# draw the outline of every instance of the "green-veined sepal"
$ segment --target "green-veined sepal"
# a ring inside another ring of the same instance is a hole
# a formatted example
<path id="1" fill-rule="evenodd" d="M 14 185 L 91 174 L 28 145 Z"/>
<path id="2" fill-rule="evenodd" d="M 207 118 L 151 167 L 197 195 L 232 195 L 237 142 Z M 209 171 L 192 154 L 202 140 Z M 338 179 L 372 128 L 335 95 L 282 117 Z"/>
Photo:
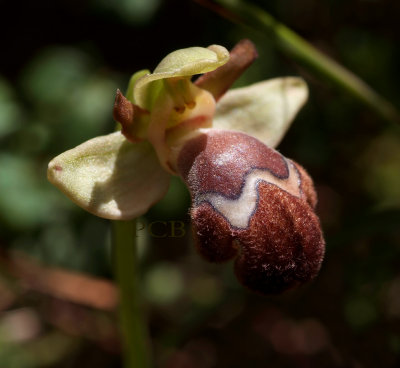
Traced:
<path id="1" fill-rule="evenodd" d="M 277 78 L 257 83 L 247 87 L 234 89 L 230 90 L 218 101 L 216 113 L 213 124 L 214 128 L 229 130 L 236 130 L 244 132 L 257 138 L 266 144 L 271 147 L 276 147 L 282 139 L 294 118 L 307 99 L 308 95 L 308 89 L 306 84 L 303 79 L 295 77 L 287 77 L 285 78 Z"/>
<path id="2" fill-rule="evenodd" d="M 109 219 L 126 220 L 137 217 L 145 213 L 151 206 L 162 198 L 168 189 L 169 181 L 169 174 L 162 169 L 153 148 L 150 143 L 146 141 L 133 144 L 126 140 L 119 131 L 108 135 L 94 138 L 56 157 L 49 163 L 48 172 L 48 179 L 73 201 L 84 209 L 98 216 Z"/>

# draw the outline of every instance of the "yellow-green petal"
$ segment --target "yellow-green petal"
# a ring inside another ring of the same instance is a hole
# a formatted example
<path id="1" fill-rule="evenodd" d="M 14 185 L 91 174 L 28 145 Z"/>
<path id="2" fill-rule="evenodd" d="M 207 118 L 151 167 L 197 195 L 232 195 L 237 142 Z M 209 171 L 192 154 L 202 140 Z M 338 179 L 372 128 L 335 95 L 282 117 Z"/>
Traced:
<path id="1" fill-rule="evenodd" d="M 94 138 L 56 157 L 49 163 L 48 172 L 48 179 L 78 205 L 84 209 L 98 216 L 109 219 L 126 220 L 134 218 L 143 214 L 155 203 L 161 199 L 167 191 L 170 175 L 162 169 L 153 148 L 147 141 L 133 144 L 126 140 L 119 131 L 108 135 Z"/>
<path id="2" fill-rule="evenodd" d="M 227 62 L 229 58 L 229 53 L 227 49 L 218 45 L 213 45 L 208 48 L 197 47 L 193 47 L 177 50 L 166 56 L 158 65 L 152 74 L 159 76 L 168 77 L 188 76 L 196 74 L 208 72 L 213 70 Z"/>
<path id="3" fill-rule="evenodd" d="M 296 77 L 286 77 L 273 79 L 257 83 L 247 87 L 230 90 L 219 100 L 213 124 L 214 128 L 221 129 L 242 131 L 257 138 L 266 144 L 271 147 L 276 147 L 282 139 L 294 118 L 306 101 L 308 97 L 308 89 L 304 80 Z"/>
<path id="4" fill-rule="evenodd" d="M 173 52 L 168 55 L 161 61 L 152 74 L 147 74 L 136 81 L 134 92 L 135 103 L 144 108 L 148 108 L 146 105 L 147 94 L 146 90 L 151 82 L 162 79 L 176 77 L 189 77 L 196 74 L 206 73 L 214 70 L 224 64 L 229 60 L 229 52 L 224 47 L 217 45 L 212 45 L 207 48 L 197 47 L 192 47 L 178 50 Z"/>

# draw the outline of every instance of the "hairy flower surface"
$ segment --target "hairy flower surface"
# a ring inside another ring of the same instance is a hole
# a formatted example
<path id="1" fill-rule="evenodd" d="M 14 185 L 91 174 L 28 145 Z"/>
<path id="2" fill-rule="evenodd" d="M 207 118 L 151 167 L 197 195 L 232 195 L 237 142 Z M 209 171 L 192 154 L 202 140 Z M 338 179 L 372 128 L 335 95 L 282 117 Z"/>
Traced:
<path id="1" fill-rule="evenodd" d="M 110 219 L 127 220 L 142 215 L 167 192 L 170 175 L 179 175 L 186 182 L 192 197 L 191 217 L 198 251 L 209 261 L 220 262 L 235 258 L 235 271 L 239 280 L 250 289 L 266 294 L 277 293 L 310 280 L 318 273 L 324 254 L 324 242 L 318 219 L 314 212 L 316 195 L 311 178 L 300 165 L 284 157 L 274 149 L 283 137 L 294 117 L 307 98 L 307 87 L 303 80 L 293 77 L 279 78 L 228 91 L 229 87 L 257 56 L 251 41 L 243 40 L 230 53 L 221 46 L 213 45 L 206 48 L 194 47 L 173 52 L 163 59 L 152 74 L 146 70 L 138 72 L 132 76 L 126 96 L 117 90 L 113 116 L 121 125 L 121 131 L 93 139 L 56 157 L 49 164 L 48 179 L 80 206 L 98 216 Z M 194 82 L 190 79 L 197 74 L 203 74 Z"/>

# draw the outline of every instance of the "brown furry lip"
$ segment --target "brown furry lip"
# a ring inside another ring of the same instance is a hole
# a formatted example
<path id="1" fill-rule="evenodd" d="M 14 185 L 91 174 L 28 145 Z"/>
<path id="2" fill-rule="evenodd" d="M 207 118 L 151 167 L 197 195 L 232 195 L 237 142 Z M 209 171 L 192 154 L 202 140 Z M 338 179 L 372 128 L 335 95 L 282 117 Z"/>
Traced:
<path id="1" fill-rule="evenodd" d="M 191 215 L 196 246 L 202 256 L 212 262 L 223 262 L 231 259 L 235 260 L 235 273 L 239 281 L 251 290 L 264 294 L 276 294 L 304 283 L 314 278 L 318 273 L 324 256 L 325 244 L 319 222 L 314 210 L 316 203 L 316 195 L 311 178 L 301 166 L 283 156 L 256 139 L 243 133 L 228 131 L 209 131 L 188 141 L 183 147 L 178 157 L 178 171 L 187 184 L 192 196 Z"/>

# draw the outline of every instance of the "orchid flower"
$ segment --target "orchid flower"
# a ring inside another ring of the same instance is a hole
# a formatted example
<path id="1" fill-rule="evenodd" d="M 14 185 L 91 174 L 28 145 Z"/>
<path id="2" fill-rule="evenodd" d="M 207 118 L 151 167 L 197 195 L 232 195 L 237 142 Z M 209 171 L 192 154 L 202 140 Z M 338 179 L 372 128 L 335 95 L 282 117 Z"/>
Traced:
<path id="1" fill-rule="evenodd" d="M 274 149 L 281 140 L 293 119 L 307 99 L 308 91 L 304 80 L 294 77 L 278 78 L 253 84 L 247 87 L 228 90 L 231 85 L 258 55 L 251 41 L 243 40 L 230 53 L 222 46 L 212 45 L 207 48 L 195 47 L 174 51 L 163 59 L 152 73 L 147 70 L 140 71 L 132 76 L 126 95 L 117 90 L 114 108 L 114 117 L 121 125 L 121 130 L 108 135 L 94 138 L 54 158 L 49 164 L 48 179 L 79 206 L 100 217 L 117 220 L 129 220 L 142 215 L 167 192 L 170 175 L 179 175 L 187 185 L 192 197 L 191 215 L 195 242 L 200 253 L 213 263 L 235 259 L 235 271 L 239 281 L 251 289 L 264 294 L 277 293 L 308 281 L 318 273 L 324 254 L 324 242 L 318 219 L 314 212 L 317 199 L 311 178 L 301 166 L 283 156 Z M 203 74 L 194 82 L 190 79 L 196 74 Z"/>

